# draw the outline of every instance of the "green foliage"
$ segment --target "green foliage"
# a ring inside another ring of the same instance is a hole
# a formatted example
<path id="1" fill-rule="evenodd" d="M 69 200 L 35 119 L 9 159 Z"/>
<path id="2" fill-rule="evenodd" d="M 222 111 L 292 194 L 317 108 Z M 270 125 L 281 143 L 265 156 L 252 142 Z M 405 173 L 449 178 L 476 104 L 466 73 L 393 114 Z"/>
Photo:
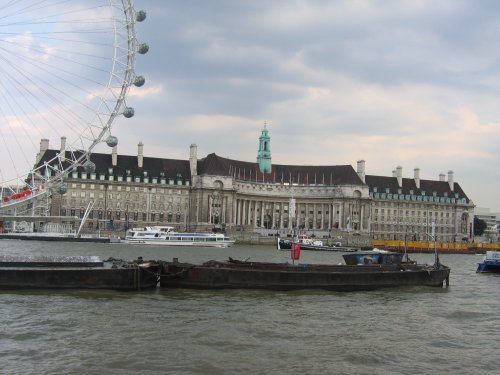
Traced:
<path id="1" fill-rule="evenodd" d="M 477 236 L 481 236 L 484 232 L 487 226 L 486 222 L 483 220 L 476 217 L 474 217 L 474 235 Z"/>

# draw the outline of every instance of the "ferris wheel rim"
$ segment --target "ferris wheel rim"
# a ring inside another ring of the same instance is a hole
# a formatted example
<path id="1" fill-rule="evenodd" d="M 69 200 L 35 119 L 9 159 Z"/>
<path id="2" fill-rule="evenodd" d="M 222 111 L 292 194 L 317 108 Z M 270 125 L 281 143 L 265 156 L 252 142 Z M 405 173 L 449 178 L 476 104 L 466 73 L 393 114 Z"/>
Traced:
<path id="1" fill-rule="evenodd" d="M 109 0 L 110 5 L 114 7 L 116 3 L 121 3 L 125 14 L 127 37 L 127 55 L 125 73 L 123 80 L 122 87 L 113 110 L 101 131 L 88 148 L 83 155 L 78 158 L 76 162 L 77 166 L 80 165 L 83 160 L 87 160 L 92 152 L 93 148 L 102 141 L 104 135 L 108 133 L 112 127 L 114 119 L 122 112 L 122 109 L 126 102 L 125 99 L 135 76 L 135 60 L 137 49 L 137 43 L 135 27 L 135 10 L 131 0 L 122 0 L 118 1 L 114 0 Z M 116 36 L 118 32 L 115 24 L 115 47 L 112 67 L 110 75 L 110 81 L 115 75 L 115 69 L 117 69 L 118 61 L 117 56 L 118 45 Z M 108 82 L 108 87 L 109 89 L 110 82 Z"/>

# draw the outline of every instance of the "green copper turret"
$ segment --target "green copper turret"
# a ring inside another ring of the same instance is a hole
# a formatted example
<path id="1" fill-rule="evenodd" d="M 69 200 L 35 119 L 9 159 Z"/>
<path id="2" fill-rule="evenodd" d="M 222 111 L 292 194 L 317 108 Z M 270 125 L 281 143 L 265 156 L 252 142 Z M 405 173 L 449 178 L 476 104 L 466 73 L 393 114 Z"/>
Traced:
<path id="1" fill-rule="evenodd" d="M 257 161 L 259 168 L 262 173 L 271 173 L 272 169 L 271 157 L 270 144 L 270 139 L 266 125 L 265 125 L 263 130 L 259 139 L 259 148 L 257 157 Z"/>

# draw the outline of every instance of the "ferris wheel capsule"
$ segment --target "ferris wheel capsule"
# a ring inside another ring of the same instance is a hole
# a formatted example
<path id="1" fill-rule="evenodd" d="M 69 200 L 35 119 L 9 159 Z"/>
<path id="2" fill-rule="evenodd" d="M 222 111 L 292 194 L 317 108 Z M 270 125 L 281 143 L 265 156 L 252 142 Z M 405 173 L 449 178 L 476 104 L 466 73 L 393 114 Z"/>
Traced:
<path id="1" fill-rule="evenodd" d="M 142 76 L 136 76 L 133 83 L 136 87 L 140 87 L 144 85 L 145 81 L 145 78 Z"/>
<path id="2" fill-rule="evenodd" d="M 89 173 L 94 173 L 96 169 L 96 164 L 89 160 L 87 160 L 84 164 L 83 166 L 86 172 Z"/>
<path id="3" fill-rule="evenodd" d="M 146 18 L 146 12 L 143 10 L 141 10 L 136 13 L 136 20 L 137 22 L 141 22 L 145 20 Z"/>
<path id="4" fill-rule="evenodd" d="M 149 45 L 146 43 L 141 43 L 138 47 L 137 53 L 138 52 L 140 54 L 146 54 L 149 50 Z"/>
<path id="5" fill-rule="evenodd" d="M 106 141 L 106 143 L 109 147 L 113 147 L 117 146 L 118 142 L 118 138 L 115 136 L 109 136 Z"/>
<path id="6" fill-rule="evenodd" d="M 125 107 L 124 112 L 123 110 L 123 114 L 126 118 L 130 118 L 133 117 L 135 113 L 134 108 L 130 107 Z"/>
<path id="7" fill-rule="evenodd" d="M 57 190 L 59 194 L 64 195 L 62 194 L 66 194 L 67 190 L 67 185 L 64 183 L 63 183 L 59 185 Z"/>

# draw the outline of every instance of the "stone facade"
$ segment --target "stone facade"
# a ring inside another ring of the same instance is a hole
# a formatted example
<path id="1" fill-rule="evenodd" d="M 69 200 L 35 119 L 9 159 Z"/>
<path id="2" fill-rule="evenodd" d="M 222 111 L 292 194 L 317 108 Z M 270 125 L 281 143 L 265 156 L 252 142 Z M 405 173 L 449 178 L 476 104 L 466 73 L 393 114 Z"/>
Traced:
<path id="1" fill-rule="evenodd" d="M 272 173 L 262 173 L 257 163 L 227 159 L 211 154 L 199 160 L 196 145 L 191 145 L 188 160 L 150 158 L 143 156 L 143 146 L 140 142 L 137 156 L 116 155 L 116 147 L 111 154 L 92 154 L 91 160 L 96 166 L 95 172 L 89 173 L 80 168 L 66 178 L 67 194 L 53 193 L 50 205 L 52 215 L 68 216 L 68 221 L 77 226 L 89 204 L 94 203 L 83 231 L 92 232 L 96 230 L 124 232 L 129 227 L 152 225 L 173 225 L 178 231 L 204 231 L 216 228 L 225 230 L 231 234 L 247 233 L 291 235 L 300 231 L 343 242 L 347 239 L 415 239 L 424 240 L 435 230 L 438 240 L 453 242 L 469 239 L 474 206 L 456 182 L 452 181 L 435 181 L 403 178 L 401 173 L 396 173 L 391 177 L 365 175 L 365 161 L 358 161 L 357 172 L 350 165 L 332 166 L 272 165 Z M 56 150 L 50 150 L 47 146 L 39 161 L 48 160 Z"/>

